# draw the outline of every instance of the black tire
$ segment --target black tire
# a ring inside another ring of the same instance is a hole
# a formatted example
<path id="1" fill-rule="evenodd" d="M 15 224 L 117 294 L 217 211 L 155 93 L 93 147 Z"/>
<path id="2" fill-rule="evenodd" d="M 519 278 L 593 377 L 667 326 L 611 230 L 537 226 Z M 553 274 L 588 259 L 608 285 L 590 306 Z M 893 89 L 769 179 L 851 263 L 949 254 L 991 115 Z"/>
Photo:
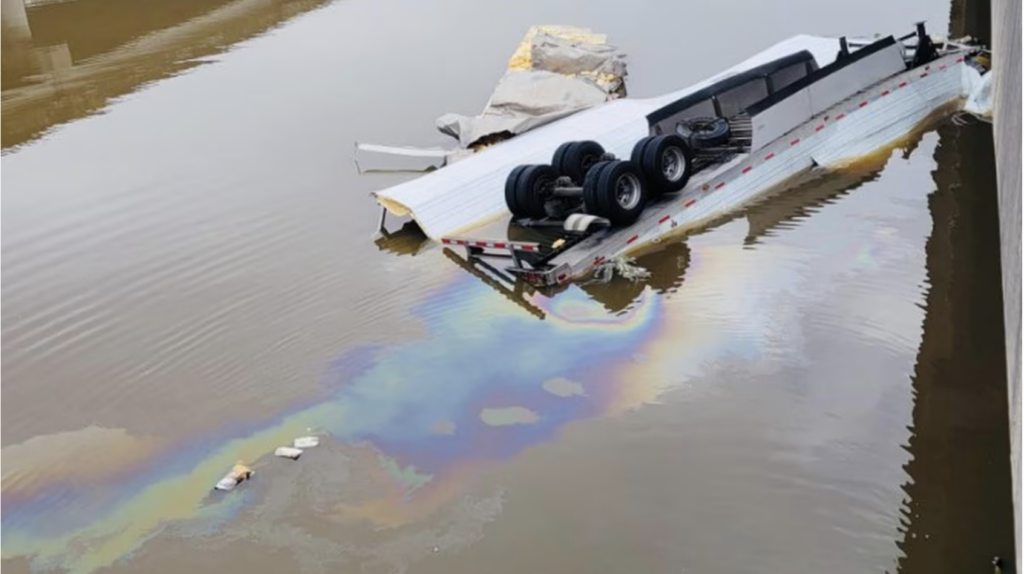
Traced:
<path id="1" fill-rule="evenodd" d="M 513 168 L 506 179 L 505 186 L 505 198 L 506 204 L 514 219 L 522 218 L 527 216 L 523 207 L 519 204 L 516 193 L 518 180 L 521 174 L 528 166 L 524 165 L 520 165 Z"/>
<path id="2" fill-rule="evenodd" d="M 648 136 L 637 141 L 632 150 L 630 160 L 637 165 L 642 165 L 644 151 L 648 143 L 660 136 Z"/>
<path id="3" fill-rule="evenodd" d="M 605 152 L 604 148 L 595 141 L 579 141 L 562 145 L 566 146 L 559 163 L 554 164 L 560 175 L 568 176 L 574 183 L 581 184 L 590 168 L 600 161 Z"/>
<path id="4" fill-rule="evenodd" d="M 551 165 L 530 165 L 525 167 L 517 179 L 515 194 L 517 204 L 522 209 L 523 217 L 539 219 L 546 217 L 545 202 L 552 197 L 550 192 L 558 177 L 557 171 Z"/>
<path id="5" fill-rule="evenodd" d="M 602 167 L 598 175 L 596 189 L 598 206 L 604 211 L 601 215 L 606 218 L 615 226 L 625 226 L 634 223 L 646 206 L 648 199 L 647 186 L 644 181 L 642 173 L 638 166 L 628 161 L 612 161 Z"/>
<path id="6" fill-rule="evenodd" d="M 607 209 L 604 205 L 602 196 L 599 192 L 599 178 L 601 173 L 606 166 L 612 162 L 608 161 L 601 161 L 591 167 L 584 179 L 582 186 L 583 190 L 583 202 L 585 212 L 589 214 L 604 217 Z"/>
<path id="7" fill-rule="evenodd" d="M 682 131 L 689 134 L 687 138 L 688 142 L 692 148 L 701 149 L 723 145 L 728 142 L 730 135 L 730 127 L 726 119 L 715 117 L 701 117 L 684 120 Z"/>
<path id="8" fill-rule="evenodd" d="M 679 136 L 672 134 L 667 134 L 652 138 L 644 145 L 640 162 L 635 162 L 640 166 L 649 188 L 651 195 L 657 195 L 676 192 L 684 188 L 690 177 L 692 170 L 692 152 L 690 146 Z"/>
<path id="9" fill-rule="evenodd" d="M 551 164 L 561 175 L 565 175 L 561 167 L 564 160 L 565 154 L 568 148 L 572 146 L 575 142 L 566 142 L 557 147 L 553 154 Z"/>

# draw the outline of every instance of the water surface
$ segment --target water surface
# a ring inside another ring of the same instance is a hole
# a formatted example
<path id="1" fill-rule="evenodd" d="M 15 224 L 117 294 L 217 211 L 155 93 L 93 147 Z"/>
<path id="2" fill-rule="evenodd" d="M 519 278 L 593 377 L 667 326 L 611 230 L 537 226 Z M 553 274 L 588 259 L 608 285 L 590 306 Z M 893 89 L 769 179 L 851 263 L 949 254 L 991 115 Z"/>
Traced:
<path id="1" fill-rule="evenodd" d="M 573 286 L 556 296 L 498 291 L 413 234 L 375 241 L 376 209 L 366 193 L 409 176 L 355 174 L 352 141 L 443 144 L 432 120 L 445 111 L 474 112 L 481 107 L 523 31 L 536 22 L 593 26 L 630 53 L 630 94 L 649 97 L 700 80 L 791 34 L 900 32 L 924 17 L 935 30 L 962 25 L 962 5 L 870 2 L 842 17 L 819 3 L 679 5 L 669 3 L 511 4 L 239 0 L 134 5 L 78 0 L 19 9 L 5 4 L 3 105 L 4 228 L 3 557 L 14 571 L 370 571 L 935 572 L 986 569 L 992 554 L 1012 555 L 991 140 L 987 126 L 940 123 L 847 173 L 811 181 L 640 261 L 654 273 L 649 283 Z M 236 460 L 254 464 L 258 478 L 225 497 L 208 489 Z M 295 463 L 265 455 L 310 428 L 327 437 Z"/>

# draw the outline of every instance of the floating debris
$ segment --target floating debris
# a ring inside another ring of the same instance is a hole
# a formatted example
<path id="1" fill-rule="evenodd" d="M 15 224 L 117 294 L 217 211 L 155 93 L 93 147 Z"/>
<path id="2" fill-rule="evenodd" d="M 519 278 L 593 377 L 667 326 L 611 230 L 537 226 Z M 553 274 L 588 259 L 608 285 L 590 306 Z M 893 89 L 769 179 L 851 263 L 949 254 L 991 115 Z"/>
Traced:
<path id="1" fill-rule="evenodd" d="M 297 449 L 313 448 L 319 446 L 320 438 L 316 436 L 305 436 L 294 439 L 293 443 L 293 447 Z"/>
<path id="2" fill-rule="evenodd" d="M 304 453 L 304 449 L 317 447 L 320 443 L 320 437 L 311 435 L 299 437 L 293 440 L 292 446 L 280 446 L 273 451 L 274 456 L 296 460 Z M 251 478 L 254 474 L 254 469 L 240 463 L 234 466 L 231 471 L 218 481 L 215 486 L 215 490 L 228 491 L 232 490 L 241 483 Z M 307 429 L 308 433 L 313 429 Z"/>
<path id="3" fill-rule="evenodd" d="M 254 471 L 247 466 L 240 464 L 236 464 L 229 473 L 219 480 L 215 485 L 215 489 L 225 491 L 233 490 L 237 485 L 253 477 Z"/>
<path id="4" fill-rule="evenodd" d="M 632 257 L 626 256 L 616 256 L 599 265 L 594 269 L 593 276 L 587 283 L 607 283 L 611 281 L 616 274 L 632 282 L 642 281 L 650 278 L 651 274 L 648 270 L 636 264 L 636 260 Z"/>
<path id="5" fill-rule="evenodd" d="M 278 457 L 288 458 L 294 460 L 298 459 L 302 454 L 303 450 L 299 448 L 289 447 L 279 447 L 274 451 L 274 455 Z"/>

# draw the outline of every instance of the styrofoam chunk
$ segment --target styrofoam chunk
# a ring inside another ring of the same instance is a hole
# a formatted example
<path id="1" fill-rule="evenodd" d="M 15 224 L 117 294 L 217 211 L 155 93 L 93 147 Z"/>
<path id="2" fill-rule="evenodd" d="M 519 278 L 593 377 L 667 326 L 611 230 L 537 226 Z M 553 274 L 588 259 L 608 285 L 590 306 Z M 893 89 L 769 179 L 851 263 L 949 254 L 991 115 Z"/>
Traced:
<path id="1" fill-rule="evenodd" d="M 319 445 L 320 441 L 319 437 L 315 436 L 306 436 L 297 438 L 293 442 L 293 447 L 300 449 L 317 447 Z"/>
<path id="2" fill-rule="evenodd" d="M 240 464 L 236 464 L 231 471 L 219 480 L 214 487 L 218 490 L 227 491 L 233 490 L 237 485 L 251 477 L 255 472 L 247 466 Z"/>
<path id="3" fill-rule="evenodd" d="M 238 483 L 234 478 L 226 476 L 218 481 L 215 486 L 216 490 L 229 491 L 236 487 Z"/>
<path id="4" fill-rule="evenodd" d="M 274 452 L 275 456 L 287 458 L 294 460 L 299 458 L 303 452 L 300 448 L 286 447 L 278 447 Z"/>

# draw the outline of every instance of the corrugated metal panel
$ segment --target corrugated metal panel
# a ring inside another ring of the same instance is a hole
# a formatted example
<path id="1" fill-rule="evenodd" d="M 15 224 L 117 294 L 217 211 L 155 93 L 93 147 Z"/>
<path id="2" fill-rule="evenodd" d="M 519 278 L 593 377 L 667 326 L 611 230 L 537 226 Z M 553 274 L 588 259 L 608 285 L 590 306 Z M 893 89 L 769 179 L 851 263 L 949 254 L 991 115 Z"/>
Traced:
<path id="1" fill-rule="evenodd" d="M 649 133 L 645 116 L 657 108 L 729 75 L 801 50 L 809 50 L 821 66 L 834 59 L 838 44 L 836 39 L 807 36 L 796 36 L 773 46 L 729 70 L 696 85 L 657 98 L 617 100 L 526 133 L 466 159 L 414 180 L 374 193 L 380 203 L 395 213 L 411 214 L 428 236 L 435 239 L 458 233 L 507 214 L 503 193 L 504 182 L 507 174 L 517 164 L 548 163 L 556 147 L 565 141 L 591 139 L 599 142 L 609 151 L 621 157 L 628 157 L 635 142 Z"/>
<path id="2" fill-rule="evenodd" d="M 915 70 L 873 88 L 856 100 L 857 130 L 830 130 L 825 134 L 829 140 L 815 154 L 816 161 L 822 165 L 840 164 L 872 152 L 904 136 L 929 115 L 944 104 L 963 95 L 962 82 L 957 57 L 951 56 L 937 61 L 922 70 Z"/>

